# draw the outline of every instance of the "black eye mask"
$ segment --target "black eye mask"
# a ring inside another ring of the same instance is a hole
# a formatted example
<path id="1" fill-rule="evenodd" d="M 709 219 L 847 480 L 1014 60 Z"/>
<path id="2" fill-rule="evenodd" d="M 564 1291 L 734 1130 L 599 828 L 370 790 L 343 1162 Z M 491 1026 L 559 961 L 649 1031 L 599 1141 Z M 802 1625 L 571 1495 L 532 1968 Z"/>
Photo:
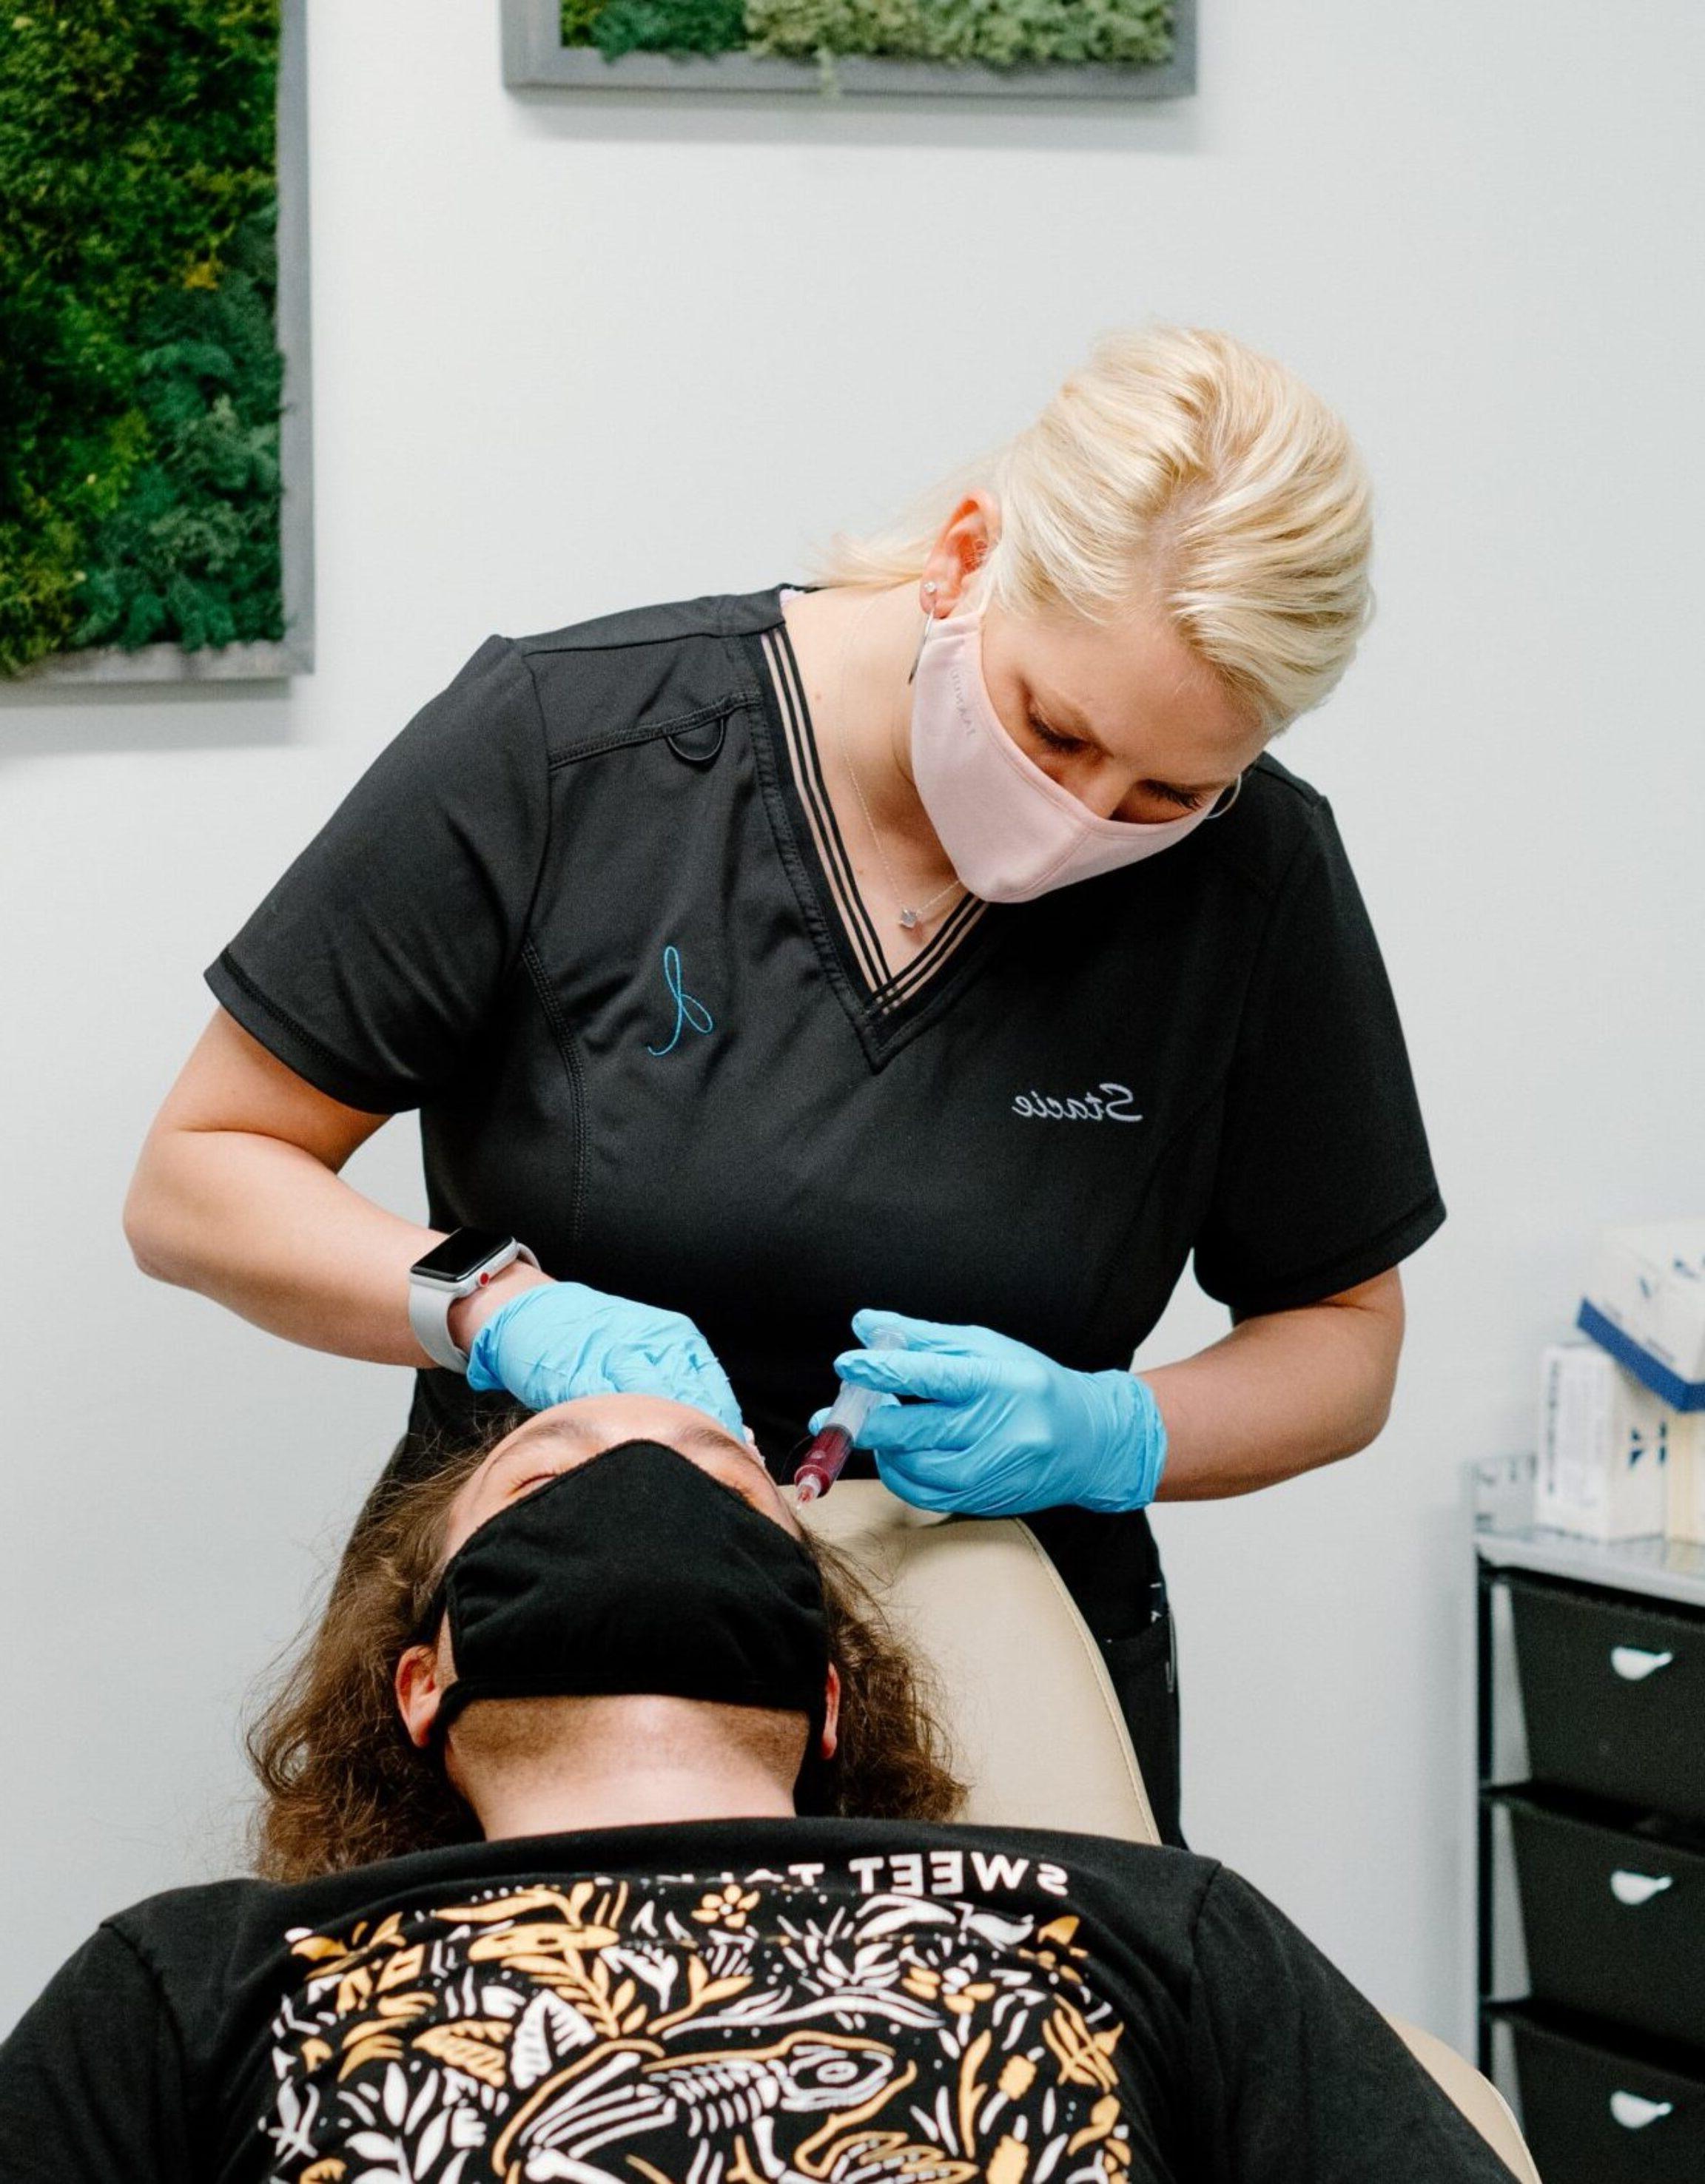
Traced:
<path id="1" fill-rule="evenodd" d="M 449 1561 L 427 1613 L 427 1642 L 447 1610 L 457 1680 L 444 1691 L 434 1730 L 439 1738 L 465 1705 L 482 1697 L 656 1694 L 803 1713 L 811 1723 L 805 1763 L 794 1793 L 802 1810 L 822 1809 L 822 1765 L 816 1757 L 824 1716 L 828 1630 L 820 1574 L 807 1551 L 784 1529 L 686 1457 L 660 1444 L 638 1439 L 604 1451 L 488 1519 Z"/>

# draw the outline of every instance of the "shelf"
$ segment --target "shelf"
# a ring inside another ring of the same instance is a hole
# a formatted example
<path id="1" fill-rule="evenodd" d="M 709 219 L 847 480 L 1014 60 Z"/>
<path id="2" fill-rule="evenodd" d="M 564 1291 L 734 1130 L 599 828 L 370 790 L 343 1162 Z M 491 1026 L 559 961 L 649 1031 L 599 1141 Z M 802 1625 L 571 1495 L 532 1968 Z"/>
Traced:
<path id="1" fill-rule="evenodd" d="M 1539 1527 L 1526 1527 L 1511 1534 L 1476 1528 L 1474 1546 L 1481 1560 L 1502 1568 L 1518 1568 L 1637 1594 L 1646 1597 L 1705 1608 L 1705 1549 L 1653 1538 L 1603 1545 Z"/>
<path id="2" fill-rule="evenodd" d="M 1526 1457 L 1470 1466 L 1474 1516 L 1474 1546 L 1480 1562 L 1501 1568 L 1521 1569 L 1705 1609 L 1705 1547 L 1652 1537 L 1604 1544 L 1531 1524 L 1533 1458 Z"/>

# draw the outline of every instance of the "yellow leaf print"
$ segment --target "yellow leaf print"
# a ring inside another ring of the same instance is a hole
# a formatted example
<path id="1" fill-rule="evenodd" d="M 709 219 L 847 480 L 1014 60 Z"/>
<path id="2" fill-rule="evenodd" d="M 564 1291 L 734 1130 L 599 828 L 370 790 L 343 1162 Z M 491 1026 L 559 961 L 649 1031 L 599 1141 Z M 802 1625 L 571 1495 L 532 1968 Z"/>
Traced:
<path id="1" fill-rule="evenodd" d="M 484 1934 L 468 1943 L 468 1955 L 474 1961 L 548 1958 L 557 1964 L 613 1947 L 620 1938 L 612 1930 L 593 1926 L 567 1928 L 554 1925 L 531 1923 Z"/>
<path id="2" fill-rule="evenodd" d="M 316 2162 L 301 2174 L 300 2184 L 337 2184 L 347 2174 L 347 2165 L 340 2158 L 330 2157 Z"/>
<path id="3" fill-rule="evenodd" d="M 560 1888 L 542 1886 L 524 1889 L 490 1903 L 445 1908 L 434 1915 L 447 1922 L 489 1925 L 509 1922 L 532 1912 L 553 1911 L 558 1922 L 548 1930 L 560 1934 L 571 1929 L 576 1937 L 571 1945 L 586 1950 L 612 1946 L 620 1940 L 619 1922 L 627 1894 L 626 1886 L 607 1894 L 595 1905 L 593 1919 L 587 1922 L 582 1916 L 597 1892 L 593 1881 L 577 1882 L 566 1893 Z"/>
<path id="4" fill-rule="evenodd" d="M 504 2054 L 468 2025 L 443 2025 L 430 2028 L 415 2037 L 413 2045 L 491 2087 L 500 2088 L 507 2083 L 507 2066 Z"/>
<path id="5" fill-rule="evenodd" d="M 986 2028 L 970 2044 L 961 2061 L 957 2103 L 960 2144 L 969 2151 L 975 2144 L 975 2112 L 978 2095 L 982 2089 L 977 2074 L 992 2044 L 993 2032 Z"/>
<path id="6" fill-rule="evenodd" d="M 343 1958 L 350 1953 L 345 1945 L 326 1936 L 311 1935 L 297 1939 L 291 1946 L 291 1953 L 312 1962 L 322 1962 Z"/>
<path id="7" fill-rule="evenodd" d="M 995 2042 L 995 2034 L 983 2026 L 960 2059 L 960 2145 L 967 2148 L 977 2143 L 977 2095 L 983 2092 L 977 2081 L 977 2073 Z"/>
<path id="8" fill-rule="evenodd" d="M 730 1975 L 721 1979 L 713 1978 L 701 1959 L 696 1956 L 687 1958 L 688 2000 L 683 2005 L 659 2017 L 650 2029 L 657 2034 L 687 2020 L 701 2008 L 707 2008 L 742 1992 L 752 1985 L 749 1975 Z"/>
<path id="9" fill-rule="evenodd" d="M 1080 1922 L 1077 1914 L 1063 1915 L 1038 1930 L 1038 1938 L 1068 1945 L 1073 1942 Z"/>
<path id="10" fill-rule="evenodd" d="M 1004 2137 L 998 2143 L 989 2162 L 986 2173 L 988 2184 L 1022 2184 L 1028 2165 L 1028 2153 L 1022 2142 L 1010 2137 Z"/>
<path id="11" fill-rule="evenodd" d="M 1087 2147 L 1106 2140 L 1122 2118 L 1120 2105 L 1115 2096 L 1108 2095 L 1094 2103 L 1088 2123 L 1073 2136 L 1067 2145 L 1067 2153 L 1074 2155 Z"/>
<path id="12" fill-rule="evenodd" d="M 378 1983 L 380 1992 L 383 1992 L 419 1977 L 425 1960 L 425 1945 L 418 1943 L 392 1956 L 381 1970 Z"/>
<path id="13" fill-rule="evenodd" d="M 1013 2054 L 1003 2067 L 997 2082 L 999 2091 L 1010 2100 L 1019 2100 L 1028 2092 L 1036 2076 L 1036 2065 L 1028 2057 Z"/>
<path id="14" fill-rule="evenodd" d="M 400 2060 L 404 2052 L 402 2042 L 393 2035 L 379 2033 L 360 2040 L 348 2047 L 339 2066 L 337 2075 L 340 2082 L 372 2060 Z"/>
<path id="15" fill-rule="evenodd" d="M 1092 2034 L 1080 2013 L 1070 2003 L 1061 2000 L 1043 2029 L 1045 2040 L 1058 2062 L 1060 2077 L 1065 2082 L 1098 2086 L 1111 2092 L 1117 2082 L 1110 2058 L 1124 2027 L 1119 2024 L 1106 2032 Z"/>

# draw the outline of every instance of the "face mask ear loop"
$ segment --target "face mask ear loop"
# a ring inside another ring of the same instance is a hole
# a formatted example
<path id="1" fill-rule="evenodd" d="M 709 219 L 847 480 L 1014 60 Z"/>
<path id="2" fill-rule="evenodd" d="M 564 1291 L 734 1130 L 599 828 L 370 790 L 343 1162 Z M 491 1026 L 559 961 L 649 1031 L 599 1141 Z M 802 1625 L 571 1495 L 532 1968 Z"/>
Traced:
<path id="1" fill-rule="evenodd" d="M 913 682 L 924 645 L 928 639 L 936 618 L 933 612 L 933 597 L 931 606 L 926 612 L 918 644 L 907 678 L 908 686 Z M 926 593 L 933 595 L 939 588 L 933 581 L 925 583 L 923 588 Z"/>
<path id="2" fill-rule="evenodd" d="M 448 1602 L 448 1570 L 441 1572 L 415 1621 L 410 1645 L 434 1648 Z M 428 1729 L 426 1743 L 421 1749 L 421 1758 L 444 1772 L 444 1742 L 448 1727 L 442 1701 Z"/>
<path id="3" fill-rule="evenodd" d="M 1240 794 L 1245 777 L 1241 772 L 1234 779 L 1229 800 L 1210 811 L 1206 817 L 1210 821 L 1223 817 L 1233 807 Z"/>

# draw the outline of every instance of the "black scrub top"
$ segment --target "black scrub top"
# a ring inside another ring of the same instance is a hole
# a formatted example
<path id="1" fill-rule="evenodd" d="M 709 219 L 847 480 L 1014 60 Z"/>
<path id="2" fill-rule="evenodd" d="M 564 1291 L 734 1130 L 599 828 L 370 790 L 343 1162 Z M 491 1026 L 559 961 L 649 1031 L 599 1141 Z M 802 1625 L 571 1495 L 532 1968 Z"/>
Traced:
<path id="1" fill-rule="evenodd" d="M 891 978 L 879 966 L 827 804 L 781 603 L 788 585 L 638 607 L 521 639 L 493 635 L 387 747 L 206 974 L 218 1000 L 265 1047 L 327 1095 L 370 1112 L 420 1109 L 431 1223 L 513 1231 L 553 1274 L 690 1315 L 719 1354 L 766 1459 L 778 1470 L 834 1387 L 832 1363 L 861 1305 L 1000 1329 L 1074 1368 L 1126 1367 L 1194 1254 L 1199 1283 L 1241 1316 L 1307 1305 L 1378 1274 L 1416 1249 L 1443 1217 L 1395 1006 L 1373 935 L 1326 800 L 1269 755 L 1253 766 L 1233 808 L 1155 858 L 1013 905 L 961 901 L 920 956 Z M 442 1370 L 421 1373 L 398 1467 L 421 1463 L 499 1403 Z"/>

